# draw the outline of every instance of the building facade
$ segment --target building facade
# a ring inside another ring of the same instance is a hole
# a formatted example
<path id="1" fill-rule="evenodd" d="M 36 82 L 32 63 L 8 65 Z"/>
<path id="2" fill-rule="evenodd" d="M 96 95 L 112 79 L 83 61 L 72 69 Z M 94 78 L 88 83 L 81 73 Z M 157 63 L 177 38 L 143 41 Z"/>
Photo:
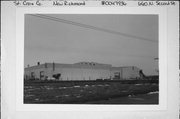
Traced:
<path id="1" fill-rule="evenodd" d="M 24 75 L 24 79 L 26 80 L 30 79 L 49 80 L 90 80 L 107 79 L 111 80 L 130 79 L 136 79 L 140 77 L 139 73 L 140 69 L 134 66 L 124 67 L 112 67 L 112 65 L 108 64 L 103 64 L 92 62 L 78 62 L 80 63 L 70 64 L 51 63 L 47 63 L 41 64 L 39 63 L 35 66 L 33 66 L 25 68 Z"/>

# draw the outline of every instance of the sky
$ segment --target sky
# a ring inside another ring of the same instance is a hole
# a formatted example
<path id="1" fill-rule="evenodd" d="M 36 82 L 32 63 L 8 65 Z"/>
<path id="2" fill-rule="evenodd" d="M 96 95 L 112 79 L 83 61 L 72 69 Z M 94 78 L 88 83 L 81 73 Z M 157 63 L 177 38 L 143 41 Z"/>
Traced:
<path id="1" fill-rule="evenodd" d="M 28 64 L 31 66 L 36 65 L 37 62 L 44 63 L 49 62 L 62 63 L 66 63 L 71 64 L 83 61 L 110 64 L 115 67 L 126 66 L 136 66 L 141 69 L 147 75 L 152 75 L 157 74 L 156 70 L 158 66 L 158 62 L 153 59 L 158 57 L 158 15 L 150 15 L 112 14 L 44 14 L 49 16 L 78 23 L 89 25 L 98 28 L 106 29 L 120 33 L 127 34 L 127 36 L 122 35 L 103 31 L 95 29 L 92 29 L 66 23 L 59 21 L 59 22 L 48 19 L 41 18 L 30 14 L 25 14 L 25 39 L 24 46 L 24 62 L 25 68 Z M 136 37 L 127 37 L 130 35 Z M 145 39 L 150 39 L 150 41 Z"/>

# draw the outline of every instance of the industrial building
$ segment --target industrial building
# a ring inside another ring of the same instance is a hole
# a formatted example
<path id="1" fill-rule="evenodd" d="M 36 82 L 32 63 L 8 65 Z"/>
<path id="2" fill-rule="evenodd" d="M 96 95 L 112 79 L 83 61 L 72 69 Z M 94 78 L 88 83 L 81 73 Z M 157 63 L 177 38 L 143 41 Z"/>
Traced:
<path id="1" fill-rule="evenodd" d="M 134 66 L 120 67 L 112 67 L 112 65 L 108 64 L 104 64 L 92 62 L 82 62 L 71 64 L 50 63 L 48 63 L 40 64 L 38 61 L 37 65 L 33 66 L 27 66 L 29 67 L 25 68 L 24 75 L 24 79 L 26 80 L 30 79 L 45 80 L 105 80 L 103 79 L 112 80 L 131 79 L 136 79 L 140 78 L 140 69 Z"/>

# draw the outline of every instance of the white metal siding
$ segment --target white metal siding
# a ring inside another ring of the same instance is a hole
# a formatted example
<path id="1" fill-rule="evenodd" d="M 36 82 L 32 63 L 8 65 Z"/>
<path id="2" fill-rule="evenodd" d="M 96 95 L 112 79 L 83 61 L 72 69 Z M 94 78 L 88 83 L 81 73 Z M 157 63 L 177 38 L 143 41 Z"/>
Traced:
<path id="1" fill-rule="evenodd" d="M 108 67 L 104 67 L 103 65 L 102 69 L 100 66 L 96 67 L 78 67 L 77 65 L 73 67 L 73 65 L 67 65 L 67 68 L 66 65 L 60 65 L 56 66 L 55 64 L 55 69 L 53 70 L 52 64 L 48 64 L 46 68 L 45 65 L 36 66 L 27 68 L 26 67 L 24 75 L 29 77 L 31 76 L 31 72 L 34 72 L 35 74 L 35 78 L 41 79 L 40 78 L 40 71 L 44 71 L 44 75 L 48 77 L 49 78 L 53 78 L 51 77 L 55 74 L 61 74 L 60 79 L 61 80 L 88 80 L 105 79 L 109 79 L 110 77 L 113 78 L 115 73 L 118 72 L 119 72 L 120 76 L 120 79 L 130 79 L 139 77 L 139 69 L 136 67 L 113 67 L 115 68 Z"/>

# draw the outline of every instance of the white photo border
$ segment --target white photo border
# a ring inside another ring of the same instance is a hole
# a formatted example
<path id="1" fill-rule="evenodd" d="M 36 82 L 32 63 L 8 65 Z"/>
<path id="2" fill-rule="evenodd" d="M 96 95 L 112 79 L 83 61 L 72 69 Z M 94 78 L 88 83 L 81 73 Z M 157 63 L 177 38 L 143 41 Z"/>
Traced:
<path id="1" fill-rule="evenodd" d="M 168 63 L 167 58 L 167 35 L 163 35 L 167 33 L 167 13 L 166 8 L 158 7 L 121 7 L 123 8 L 115 7 L 68 7 L 70 8 L 62 7 L 57 8 L 49 7 L 45 7 L 37 8 L 39 7 L 34 7 L 28 8 L 20 7 L 16 9 L 16 80 L 16 110 L 19 111 L 145 111 L 166 110 L 167 108 L 167 91 L 168 93 L 167 88 L 168 88 L 167 83 L 168 79 L 167 78 Z M 25 14 L 154 14 L 159 16 L 159 104 L 155 105 L 120 105 L 100 105 L 70 104 L 23 104 L 23 90 L 24 90 L 23 86 L 24 58 L 24 26 Z"/>

